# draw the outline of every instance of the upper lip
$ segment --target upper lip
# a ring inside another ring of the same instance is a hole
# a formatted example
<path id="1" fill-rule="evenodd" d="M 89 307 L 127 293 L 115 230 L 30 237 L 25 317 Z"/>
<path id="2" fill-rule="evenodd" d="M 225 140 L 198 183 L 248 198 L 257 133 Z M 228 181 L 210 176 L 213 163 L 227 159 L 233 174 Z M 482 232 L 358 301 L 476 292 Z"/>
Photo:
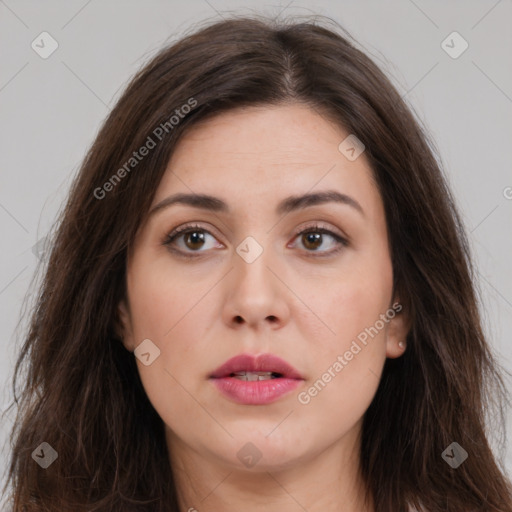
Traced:
<path id="1" fill-rule="evenodd" d="M 263 354 L 256 356 L 245 354 L 241 354 L 228 360 L 213 372 L 209 378 L 218 378 L 227 377 L 234 373 L 246 371 L 249 372 L 272 372 L 281 374 L 281 377 L 293 379 L 304 379 L 298 371 L 284 360 L 271 354 Z"/>

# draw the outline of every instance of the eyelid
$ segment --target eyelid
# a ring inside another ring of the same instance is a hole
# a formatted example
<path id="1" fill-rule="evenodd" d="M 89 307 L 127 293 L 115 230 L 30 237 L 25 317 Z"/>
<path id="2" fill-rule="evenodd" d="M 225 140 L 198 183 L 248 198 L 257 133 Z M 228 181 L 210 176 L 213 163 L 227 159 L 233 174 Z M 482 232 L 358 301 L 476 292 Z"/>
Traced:
<path id="1" fill-rule="evenodd" d="M 213 234 L 212 231 L 216 231 L 214 229 L 209 227 L 207 228 L 201 225 L 197 222 L 192 222 L 184 224 L 172 229 L 168 234 L 166 234 L 164 239 L 167 240 L 177 235 L 185 233 L 195 230 L 202 231 L 208 233 L 217 238 L 219 238 L 218 236 Z"/>
<path id="2" fill-rule="evenodd" d="M 349 240 L 348 236 L 346 235 L 340 230 L 323 221 L 310 221 L 305 224 L 300 225 L 294 232 L 294 236 L 298 235 L 305 231 L 315 229 L 328 231 L 330 233 L 344 239 L 348 242 Z"/>
<path id="3" fill-rule="evenodd" d="M 173 247 L 173 242 L 181 236 L 194 231 L 201 231 L 208 234 L 216 239 L 220 238 L 211 232 L 216 230 L 210 228 L 206 229 L 197 222 L 192 222 L 181 225 L 173 229 L 165 235 L 161 243 L 174 253 L 184 257 L 200 257 L 202 253 L 206 253 L 206 251 L 190 251 L 186 252 L 180 249 Z M 220 244 L 224 245 L 221 241 Z"/>
<path id="4" fill-rule="evenodd" d="M 337 246 L 331 250 L 325 251 L 311 251 L 305 250 L 301 251 L 305 257 L 309 257 L 319 259 L 332 257 L 336 256 L 339 252 L 348 247 L 351 243 L 349 237 L 347 236 L 337 228 L 333 228 L 325 224 L 321 221 L 310 221 L 310 222 L 297 228 L 293 237 L 293 244 L 295 244 L 298 236 L 305 233 L 312 232 L 317 232 L 328 235 L 335 240 Z"/>
<path id="5" fill-rule="evenodd" d="M 294 230 L 293 239 L 292 243 L 294 243 L 299 235 L 309 232 L 319 232 L 330 236 L 339 244 L 337 248 L 326 251 L 313 251 L 303 250 L 306 256 L 319 257 L 327 257 L 335 254 L 345 247 L 350 246 L 350 238 L 338 229 L 325 224 L 323 221 L 311 221 L 300 226 Z M 202 253 L 206 253 L 209 251 L 185 251 L 172 247 L 173 242 L 180 236 L 196 230 L 201 231 L 210 235 L 217 239 L 217 235 L 212 234 L 210 230 L 202 226 L 197 221 L 184 224 L 171 230 L 168 234 L 165 235 L 162 244 L 166 246 L 175 253 L 187 258 L 201 257 Z"/>

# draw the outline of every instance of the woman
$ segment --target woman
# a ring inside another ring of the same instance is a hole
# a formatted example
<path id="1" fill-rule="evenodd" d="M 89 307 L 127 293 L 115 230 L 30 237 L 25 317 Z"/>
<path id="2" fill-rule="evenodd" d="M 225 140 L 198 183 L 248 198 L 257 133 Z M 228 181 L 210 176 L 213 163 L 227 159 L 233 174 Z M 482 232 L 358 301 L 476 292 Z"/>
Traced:
<path id="1" fill-rule="evenodd" d="M 281 24 L 258 18 L 234 18 L 207 26 L 163 50 L 135 76 L 102 127 L 77 176 L 55 234 L 45 278 L 16 371 L 29 370 L 22 386 L 10 473 L 13 510 L 196 511 L 250 510 L 374 512 L 421 511 L 512 511 L 511 485 L 488 445 L 485 422 L 489 404 L 496 403 L 501 413 L 506 394 L 499 368 L 482 333 L 466 237 L 459 217 L 425 133 L 382 71 L 344 36 L 315 22 Z"/>

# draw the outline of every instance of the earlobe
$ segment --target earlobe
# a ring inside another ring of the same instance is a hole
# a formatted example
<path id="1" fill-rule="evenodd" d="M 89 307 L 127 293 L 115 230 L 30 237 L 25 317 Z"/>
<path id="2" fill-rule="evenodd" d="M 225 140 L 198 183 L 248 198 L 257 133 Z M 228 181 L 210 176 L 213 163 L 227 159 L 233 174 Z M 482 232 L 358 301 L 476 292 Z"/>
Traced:
<path id="1" fill-rule="evenodd" d="M 403 355 L 407 348 L 406 339 L 410 329 L 410 318 L 401 305 L 398 307 L 394 308 L 394 315 L 390 318 L 387 331 L 386 344 L 386 356 L 389 358 L 397 358 Z M 399 304 L 398 300 L 393 304 Z"/>

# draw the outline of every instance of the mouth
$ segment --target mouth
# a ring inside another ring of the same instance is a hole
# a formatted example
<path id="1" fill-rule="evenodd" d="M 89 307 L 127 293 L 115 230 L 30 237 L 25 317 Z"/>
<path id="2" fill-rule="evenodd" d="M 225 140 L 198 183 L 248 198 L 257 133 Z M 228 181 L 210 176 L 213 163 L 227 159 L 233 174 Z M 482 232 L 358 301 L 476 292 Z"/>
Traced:
<path id="1" fill-rule="evenodd" d="M 258 381 L 274 379 L 283 377 L 283 375 L 279 373 L 273 372 L 254 372 L 242 371 L 240 372 L 232 373 L 228 376 L 244 381 Z"/>
<path id="2" fill-rule="evenodd" d="M 221 378 L 232 377 L 241 380 L 255 381 L 281 378 L 296 379 L 303 380 L 301 374 L 291 365 L 282 359 L 271 354 L 262 354 L 257 357 L 247 354 L 242 354 L 231 358 L 213 372 L 209 378 Z"/>
<path id="3" fill-rule="evenodd" d="M 239 404 L 250 405 L 265 405 L 275 401 L 299 386 L 305 380 L 298 371 L 285 361 L 270 354 L 264 354 L 257 357 L 244 354 L 230 359 L 211 374 L 209 378 L 220 392 L 231 401 Z"/>

